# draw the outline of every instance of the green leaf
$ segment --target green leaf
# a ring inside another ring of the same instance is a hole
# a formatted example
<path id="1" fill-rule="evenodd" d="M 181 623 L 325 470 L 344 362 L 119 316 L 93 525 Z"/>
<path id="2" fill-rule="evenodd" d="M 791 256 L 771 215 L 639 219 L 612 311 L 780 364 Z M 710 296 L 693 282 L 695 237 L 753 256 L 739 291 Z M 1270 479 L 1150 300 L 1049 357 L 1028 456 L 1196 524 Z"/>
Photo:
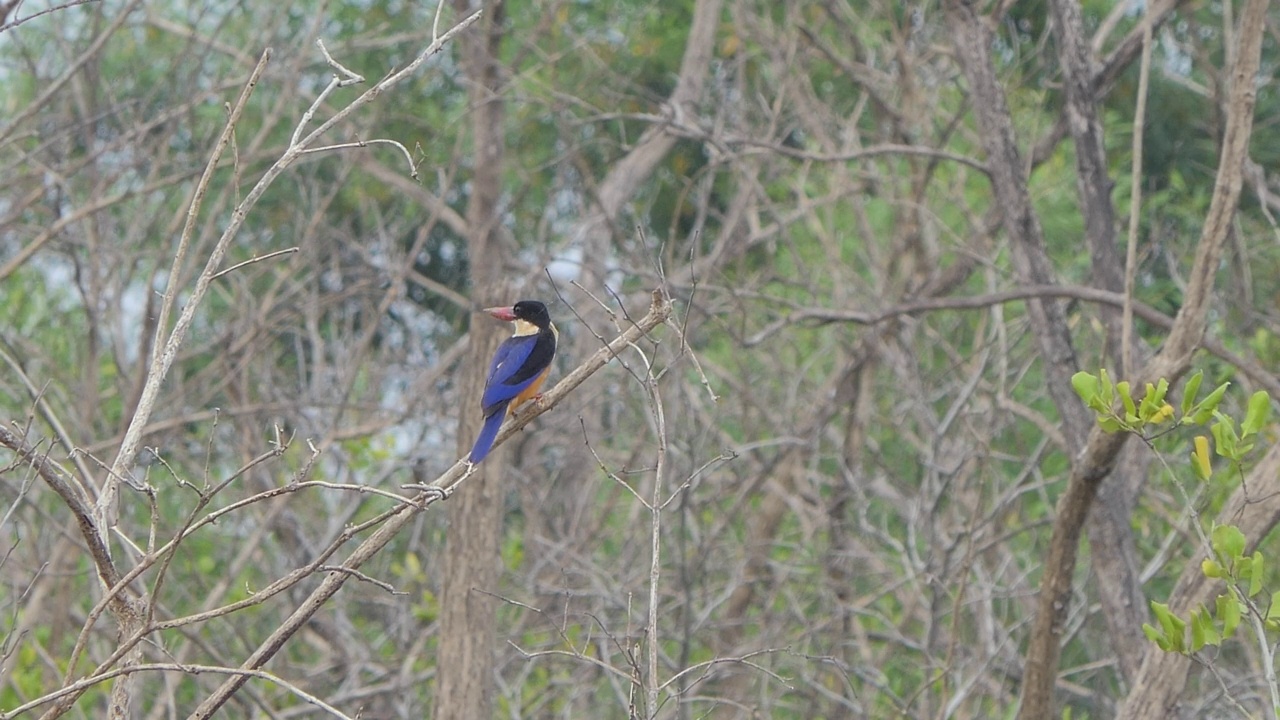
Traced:
<path id="1" fill-rule="evenodd" d="M 1156 643 L 1161 650 L 1168 651 L 1169 649 L 1168 643 L 1161 634 L 1158 629 L 1148 623 L 1144 623 L 1142 627 L 1144 633 L 1149 640 Z"/>
<path id="2" fill-rule="evenodd" d="M 1246 541 L 1242 532 L 1236 527 L 1232 525 L 1219 525 L 1213 528 L 1211 535 L 1211 544 L 1221 559 L 1226 561 L 1229 566 L 1243 556 Z"/>
<path id="3" fill-rule="evenodd" d="M 1271 409 L 1270 397 L 1265 391 L 1259 390 L 1252 394 L 1248 403 L 1246 415 L 1241 427 L 1241 433 L 1243 437 L 1257 433 L 1268 420 Z"/>
<path id="4" fill-rule="evenodd" d="M 1239 438 L 1234 427 L 1234 421 L 1228 416 L 1220 415 L 1218 421 L 1210 428 L 1215 441 L 1215 450 L 1218 455 L 1231 459 L 1239 459 L 1239 454 L 1237 446 Z"/>
<path id="5" fill-rule="evenodd" d="M 1132 422 L 1137 419 L 1137 409 L 1131 393 L 1130 383 L 1127 381 L 1122 381 L 1116 384 L 1116 390 L 1120 395 L 1125 411 L 1127 421 Z"/>
<path id="6" fill-rule="evenodd" d="M 1208 438 L 1202 435 L 1198 435 L 1193 440 L 1192 466 L 1195 474 L 1200 481 L 1207 481 L 1212 475 L 1212 466 L 1208 446 Z"/>
<path id="7" fill-rule="evenodd" d="M 1158 406 L 1163 405 L 1169 388 L 1169 381 L 1161 377 L 1156 384 L 1156 395 L 1153 401 L 1154 404 Z"/>
<path id="8" fill-rule="evenodd" d="M 1074 374 L 1071 379 L 1071 383 L 1073 388 L 1076 393 L 1086 405 L 1092 406 L 1092 401 L 1098 393 L 1099 379 L 1095 376 L 1085 371 L 1081 371 Z"/>
<path id="9" fill-rule="evenodd" d="M 1189 414 L 1191 409 L 1195 402 L 1195 397 L 1199 389 L 1203 379 L 1203 371 L 1199 370 L 1188 379 L 1184 387 L 1181 405 L 1181 413 L 1184 417 Z"/>
<path id="10" fill-rule="evenodd" d="M 1240 603 L 1227 593 L 1217 596 L 1216 605 L 1216 614 L 1223 625 L 1221 634 L 1224 639 L 1228 639 L 1233 636 L 1240 622 L 1242 614 Z M 1277 606 L 1273 599 L 1273 607 Z"/>
<path id="11" fill-rule="evenodd" d="M 1199 651 L 1206 643 L 1206 631 L 1204 618 L 1199 611 L 1193 611 L 1191 617 L 1191 636 L 1189 649 L 1193 652 Z"/>
<path id="12" fill-rule="evenodd" d="M 1196 405 L 1192 412 L 1192 421 L 1198 424 L 1203 424 L 1207 422 L 1212 418 L 1226 391 L 1231 384 L 1229 381 L 1223 383 L 1212 391 L 1205 399 Z"/>
<path id="13" fill-rule="evenodd" d="M 1203 615 L 1205 624 L 1205 642 L 1210 645 L 1216 646 L 1220 646 L 1223 639 L 1217 625 L 1207 610 L 1202 607 L 1201 611 Z"/>
<path id="14" fill-rule="evenodd" d="M 1202 605 L 1191 614 L 1191 639 L 1190 650 L 1195 653 L 1207 645 L 1217 646 L 1221 644 L 1221 637 L 1207 608 Z"/>
<path id="15" fill-rule="evenodd" d="M 1163 399 L 1163 395 L 1156 386 L 1151 383 L 1145 383 L 1145 391 L 1142 400 L 1139 406 L 1139 416 L 1144 422 L 1149 421 L 1159 412 Z"/>
<path id="16" fill-rule="evenodd" d="M 1156 615 L 1162 631 L 1163 636 L 1168 645 L 1167 649 L 1174 652 L 1183 652 L 1185 648 L 1185 634 L 1186 622 L 1172 613 L 1167 604 L 1152 601 L 1151 606 Z"/>

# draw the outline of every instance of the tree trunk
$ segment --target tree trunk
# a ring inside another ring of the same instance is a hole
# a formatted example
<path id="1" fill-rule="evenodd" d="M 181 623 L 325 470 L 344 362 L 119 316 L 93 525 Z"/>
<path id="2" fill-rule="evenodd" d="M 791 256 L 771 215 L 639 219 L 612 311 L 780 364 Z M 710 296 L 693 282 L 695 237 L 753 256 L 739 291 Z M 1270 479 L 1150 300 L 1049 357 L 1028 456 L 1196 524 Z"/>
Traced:
<path id="1" fill-rule="evenodd" d="M 495 451 L 469 480 L 466 489 L 449 502 L 449 522 L 441 597 L 440 632 L 434 714 L 438 720 L 479 720 L 492 717 L 492 695 L 495 654 L 495 602 L 491 596 L 477 590 L 493 591 L 499 579 L 503 506 L 503 479 L 501 471 L 506 453 Z M 501 95 L 504 83 L 497 55 L 502 38 L 503 6 L 499 1 L 489 6 L 478 31 L 461 37 L 461 66 L 470 86 L 474 168 L 467 217 L 472 298 L 490 304 L 511 302 L 502 292 L 503 249 L 499 221 L 502 180 L 504 107 Z M 473 324 L 462 386 L 463 403 L 457 443 L 459 456 L 468 452 L 482 420 L 479 404 L 489 360 L 502 335 L 496 322 Z M 460 16 L 474 11 L 466 0 L 454 2 Z"/>
<path id="2" fill-rule="evenodd" d="M 1116 293 L 1124 292 L 1123 261 L 1116 249 L 1115 214 L 1111 198 L 1112 182 L 1108 174 L 1103 129 L 1095 95 L 1093 66 L 1078 0 L 1052 0 L 1051 7 L 1056 30 L 1055 35 L 1066 94 L 1065 118 L 1075 147 L 1077 192 L 1090 255 L 1094 285 Z M 1136 448 L 1128 448 L 1125 461 L 1118 464 L 1116 480 L 1099 488 L 1099 501 L 1088 515 L 1087 531 L 1091 541 L 1091 556 L 1105 623 L 1124 678 L 1131 682 L 1142 660 L 1143 636 L 1140 627 L 1146 616 L 1138 573 L 1138 562 L 1129 517 L 1147 469 Z M 1103 307 L 1098 309 L 1106 330 L 1111 367 L 1131 369 L 1138 365 L 1137 357 L 1123 358 L 1123 318 L 1119 308 Z M 1086 436 L 1067 435 L 1073 447 L 1083 446 Z"/>
<path id="3" fill-rule="evenodd" d="M 1188 369 L 1193 354 L 1200 346 L 1205 332 L 1210 298 L 1221 255 L 1238 205 L 1256 98 L 1255 77 L 1258 71 L 1267 0 L 1249 0 L 1240 22 L 1227 111 L 1228 121 L 1223 140 L 1216 184 L 1179 314 L 1160 352 L 1131 379 L 1136 387 L 1163 378 L 1175 383 Z M 1066 490 L 1057 503 L 1053 532 L 1041 582 L 1037 613 L 1026 655 L 1019 717 L 1029 720 L 1053 715 L 1053 693 L 1063 631 L 1071 602 L 1071 589 L 1081 527 L 1099 488 L 1108 475 L 1127 436 L 1106 434 L 1095 427 L 1084 450 L 1076 456 Z M 977 21 L 969 7 L 957 2 L 955 17 Z"/>

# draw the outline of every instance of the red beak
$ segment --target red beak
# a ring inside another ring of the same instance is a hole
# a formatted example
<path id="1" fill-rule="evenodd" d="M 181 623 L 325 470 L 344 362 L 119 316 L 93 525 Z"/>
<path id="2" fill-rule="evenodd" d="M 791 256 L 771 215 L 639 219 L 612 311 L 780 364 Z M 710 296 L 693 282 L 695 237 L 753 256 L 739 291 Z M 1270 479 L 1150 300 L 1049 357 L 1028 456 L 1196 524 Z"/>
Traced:
<path id="1" fill-rule="evenodd" d="M 492 307 L 490 308 L 485 308 L 483 312 L 486 312 L 495 318 L 504 321 L 511 322 L 516 320 L 513 307 Z"/>

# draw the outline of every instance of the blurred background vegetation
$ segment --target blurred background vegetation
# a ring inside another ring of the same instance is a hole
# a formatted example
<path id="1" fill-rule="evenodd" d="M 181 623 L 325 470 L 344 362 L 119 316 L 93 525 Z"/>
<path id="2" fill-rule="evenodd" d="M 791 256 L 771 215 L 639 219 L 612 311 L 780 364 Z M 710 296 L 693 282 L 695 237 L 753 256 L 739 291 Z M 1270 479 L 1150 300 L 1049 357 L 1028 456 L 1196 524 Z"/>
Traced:
<path id="1" fill-rule="evenodd" d="M 496 717 L 1007 717 L 1014 714 L 1049 522 L 1071 458 L 1021 300 L 895 314 L 907 302 L 986 295 L 1018 287 L 943 7 L 931 2 L 724 0 L 694 102 L 672 105 L 698 2 L 536 0 L 486 8 L 501 34 L 501 251 L 474 258 L 468 244 L 475 104 L 453 43 L 409 80 L 342 122 L 324 142 L 396 139 L 410 154 L 377 143 L 305 155 L 269 188 L 234 238 L 223 268 L 287 249 L 216 279 L 162 389 L 133 472 L 155 495 L 123 490 L 112 553 L 123 570 L 196 519 L 294 478 L 396 490 L 417 472 L 432 476 L 455 463 L 465 341 L 479 306 L 500 301 L 470 286 L 472 265 L 496 267 L 516 296 L 547 300 L 563 336 L 554 382 L 617 332 L 599 302 L 638 318 L 659 286 L 676 300 L 676 319 L 644 347 L 657 363 L 666 428 L 655 426 L 645 386 L 616 362 L 507 445 L 499 582 L 472 590 L 496 596 L 494 667 L 484 670 Z M 300 119 L 333 74 L 315 42 L 369 82 L 332 92 L 315 115 L 321 121 L 431 43 L 435 5 L 395 0 L 200 3 L 106 0 L 73 5 L 18 23 L 46 5 L 0 3 L 0 419 L 95 494 L 138 404 L 165 287 L 190 288 L 238 202 L 285 149 Z M 452 500 L 420 514 L 361 572 L 388 585 L 353 580 L 287 644 L 267 669 L 355 718 L 420 718 L 437 707 L 440 583 Z M 1135 297 L 1169 316 L 1176 314 L 1217 173 L 1226 80 L 1224 2 L 1179 2 L 1154 31 Z M 9 450 L 0 473 L 0 709 L 16 708 L 94 670 L 118 645 L 113 621 L 89 616 L 103 592 L 68 507 Z M 395 506 L 387 497 L 311 486 L 250 504 L 200 528 L 140 578 L 159 622 L 227 606 L 307 564 L 351 526 Z M 993 54 L 1027 164 L 1030 191 L 1061 284 L 1093 285 L 1048 2 L 978 4 L 994 23 Z M 1280 238 L 1275 223 L 1276 46 L 1266 41 L 1245 195 L 1219 274 L 1209 336 L 1265 369 L 1280 366 Z M 1134 687 L 1116 660 L 1116 643 L 1150 643 L 1107 631 L 1085 548 L 1063 650 L 1057 694 L 1071 717 L 1111 718 Z M 146 661 L 237 667 L 321 580 L 319 571 L 258 605 L 149 634 Z M 1131 539 L 1146 597 L 1164 598 L 1196 554 L 1184 504 L 1158 461 L 1132 477 Z M 1120 238 L 1126 233 L 1137 62 L 1099 95 Z M 248 75 L 265 47 L 275 53 L 211 182 L 186 261 L 172 265 L 195 183 Z M 159 670 L 137 678 L 131 717 L 185 717 L 224 677 Z M 582 225 L 648 132 L 674 140 L 597 233 Z M 229 717 L 324 717 L 326 713 L 272 682 L 251 679 L 226 710 Z M 1142 8 L 1114 0 L 1084 0 L 1081 11 L 1100 58 L 1136 29 Z M 1266 706 L 1257 651 L 1238 644 L 1210 660 L 1246 708 Z M 1096 369 L 1111 356 L 1096 303 L 1063 299 L 1082 369 Z M 665 451 L 657 638 L 645 634 L 651 576 L 650 498 L 660 443 Z M 1210 670 L 1195 668 L 1183 696 L 1189 716 L 1207 717 L 1228 706 Z M 1244 399 L 1257 383 L 1225 358 L 1202 354 L 1207 386 L 1232 379 Z M 66 716 L 103 718 L 109 682 L 84 693 Z M 647 646 L 658 643 L 661 705 L 646 706 Z M 1211 515 L 1233 488 L 1206 486 L 1195 502 Z M 1165 328 L 1138 320 L 1138 337 L 1159 347 Z M 1185 457 L 1185 435 L 1156 446 L 1167 458 Z M 292 441 L 276 458 L 250 463 L 273 448 L 277 428 Z M 85 627 L 86 650 L 72 668 L 72 650 Z M 465 16 L 446 7 L 441 30 Z"/>

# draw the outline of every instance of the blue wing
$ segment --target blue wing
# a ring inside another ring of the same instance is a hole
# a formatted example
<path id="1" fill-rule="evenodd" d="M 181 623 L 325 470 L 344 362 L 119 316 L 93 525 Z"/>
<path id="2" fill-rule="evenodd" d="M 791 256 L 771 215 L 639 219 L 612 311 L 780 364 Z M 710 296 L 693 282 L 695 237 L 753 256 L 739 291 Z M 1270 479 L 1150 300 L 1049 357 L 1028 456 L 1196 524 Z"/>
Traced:
<path id="1" fill-rule="evenodd" d="M 521 373 L 538 340 L 536 335 L 510 337 L 499 346 L 492 361 L 481 402 L 486 417 L 499 412 L 522 391 L 529 387 L 537 378 L 537 373 L 527 377 L 527 372 Z"/>
<path id="2" fill-rule="evenodd" d="M 478 463 L 486 457 L 506 416 L 506 411 L 510 403 L 544 377 L 555 353 L 556 335 L 553 327 L 532 335 L 516 335 L 505 340 L 496 351 L 490 367 L 481 403 L 485 420 L 469 456 L 471 463 Z"/>

